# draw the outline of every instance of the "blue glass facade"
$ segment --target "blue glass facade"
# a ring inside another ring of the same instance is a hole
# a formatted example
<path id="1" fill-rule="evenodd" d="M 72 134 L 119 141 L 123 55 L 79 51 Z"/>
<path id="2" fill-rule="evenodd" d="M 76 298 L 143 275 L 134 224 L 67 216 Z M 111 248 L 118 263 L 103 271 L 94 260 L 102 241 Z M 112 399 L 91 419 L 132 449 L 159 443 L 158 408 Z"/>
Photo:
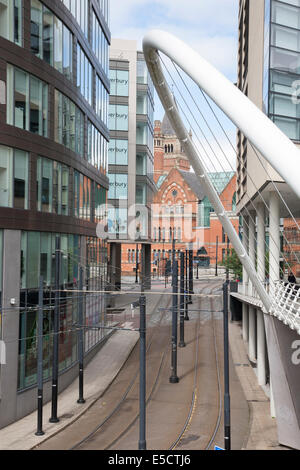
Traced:
<path id="1" fill-rule="evenodd" d="M 265 0 L 264 68 L 263 99 L 264 97 L 264 110 L 277 126 L 291 139 L 296 141 L 300 141 L 300 105 L 298 98 L 298 91 L 300 76 L 300 0 L 279 1 L 275 0 Z"/>

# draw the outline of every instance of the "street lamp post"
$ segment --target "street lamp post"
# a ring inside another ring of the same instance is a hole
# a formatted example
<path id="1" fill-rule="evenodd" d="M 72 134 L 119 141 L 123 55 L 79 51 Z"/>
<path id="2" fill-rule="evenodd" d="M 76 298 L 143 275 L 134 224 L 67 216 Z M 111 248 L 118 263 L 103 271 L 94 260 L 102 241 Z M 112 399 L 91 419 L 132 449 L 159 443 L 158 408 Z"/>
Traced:
<path id="1" fill-rule="evenodd" d="M 138 283 L 138 264 L 139 266 L 138 259 L 138 244 L 136 244 L 136 276 L 135 283 Z"/>
<path id="2" fill-rule="evenodd" d="M 216 260 L 215 275 L 217 278 L 218 274 L 218 237 L 217 235 L 216 242 Z"/>

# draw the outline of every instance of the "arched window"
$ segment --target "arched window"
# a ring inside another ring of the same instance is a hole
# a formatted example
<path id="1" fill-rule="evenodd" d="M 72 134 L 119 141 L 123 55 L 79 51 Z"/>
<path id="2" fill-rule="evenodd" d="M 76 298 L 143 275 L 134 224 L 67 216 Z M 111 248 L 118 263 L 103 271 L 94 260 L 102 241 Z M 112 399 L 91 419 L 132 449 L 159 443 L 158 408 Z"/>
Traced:
<path id="1" fill-rule="evenodd" d="M 157 235 L 157 230 L 155 226 L 153 230 L 153 235 L 154 241 L 156 241 Z"/>
<path id="2" fill-rule="evenodd" d="M 179 226 L 177 230 L 177 235 L 178 241 L 181 241 L 181 229 Z"/>
<path id="3" fill-rule="evenodd" d="M 170 153 L 170 145 L 168 145 L 168 153 Z"/>
<path id="4" fill-rule="evenodd" d="M 168 148 L 166 144 L 165 147 L 165 153 L 168 153 Z"/>
<path id="5" fill-rule="evenodd" d="M 132 262 L 131 261 L 131 251 L 129 248 L 128 253 L 128 263 Z"/>
<path id="6" fill-rule="evenodd" d="M 171 144 L 171 153 L 173 153 L 173 148 L 174 150 L 173 144 Z"/>

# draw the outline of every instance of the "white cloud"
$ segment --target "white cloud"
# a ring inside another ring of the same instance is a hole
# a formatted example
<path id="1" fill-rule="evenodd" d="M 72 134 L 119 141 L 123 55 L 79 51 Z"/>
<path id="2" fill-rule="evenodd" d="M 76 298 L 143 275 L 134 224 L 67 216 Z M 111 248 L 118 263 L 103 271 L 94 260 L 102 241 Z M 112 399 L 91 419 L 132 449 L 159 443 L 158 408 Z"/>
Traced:
<path id="1" fill-rule="evenodd" d="M 166 31 L 180 38 L 196 50 L 231 80 L 235 82 L 237 67 L 237 42 L 238 20 L 238 0 L 111 0 L 111 26 L 112 38 L 137 39 L 140 50 L 142 46 L 142 39 L 147 31 L 154 28 Z M 161 120 L 164 112 L 160 103 L 157 103 L 155 117 Z M 228 125 L 227 129 L 231 134 L 232 141 L 235 146 L 235 128 Z M 231 163 L 235 167 L 235 156 L 231 154 L 229 158 Z M 222 136 L 222 145 L 227 145 Z M 227 169 L 229 164 L 223 162 Z M 218 153 L 221 161 L 222 155 Z"/>

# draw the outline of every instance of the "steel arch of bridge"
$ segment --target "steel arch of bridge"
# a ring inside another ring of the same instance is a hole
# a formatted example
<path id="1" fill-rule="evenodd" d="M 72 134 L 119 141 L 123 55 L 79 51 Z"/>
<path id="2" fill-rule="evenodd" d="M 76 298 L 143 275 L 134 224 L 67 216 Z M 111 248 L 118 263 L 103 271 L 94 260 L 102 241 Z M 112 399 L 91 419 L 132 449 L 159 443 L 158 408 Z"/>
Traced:
<path id="1" fill-rule="evenodd" d="M 232 83 L 215 68 L 195 51 L 178 38 L 166 32 L 158 30 L 152 30 L 144 37 L 143 48 L 145 59 L 154 85 L 168 117 L 189 158 L 191 164 L 195 173 L 203 187 L 236 252 L 255 288 L 267 313 L 270 312 L 272 301 L 263 284 L 259 279 L 254 266 L 229 219 L 217 193 L 207 174 L 199 153 L 195 147 L 183 123 L 171 92 L 164 76 L 159 55 L 159 51 L 163 53 L 175 63 L 220 107 L 229 118 L 244 134 L 271 165 L 289 185 L 299 199 L 300 197 L 299 175 L 300 171 L 300 152 L 290 139 Z"/>

